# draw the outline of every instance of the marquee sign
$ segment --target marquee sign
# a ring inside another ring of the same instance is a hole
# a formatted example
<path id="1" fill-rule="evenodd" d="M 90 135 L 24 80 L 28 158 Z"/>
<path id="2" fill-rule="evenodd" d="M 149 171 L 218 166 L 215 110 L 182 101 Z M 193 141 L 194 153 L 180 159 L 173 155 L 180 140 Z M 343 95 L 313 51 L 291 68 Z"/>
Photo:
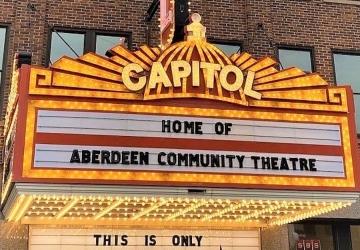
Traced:
<path id="1" fill-rule="evenodd" d="M 60 168 L 79 169 L 83 168 L 107 170 L 122 170 L 188 172 L 238 173 L 265 175 L 271 174 L 282 176 L 322 176 L 345 177 L 344 165 L 340 150 L 340 125 L 317 125 L 315 129 L 312 123 L 271 122 L 267 121 L 201 118 L 184 116 L 166 116 L 113 113 L 39 110 L 37 116 L 37 131 L 41 140 L 48 143 L 36 143 L 34 163 L 34 168 Z M 310 150 L 300 148 L 313 143 L 317 144 L 319 153 L 315 154 Z M 142 138 L 137 140 L 117 141 L 123 138 Z M 89 146 L 85 141 L 103 141 Z M 46 139 L 46 134 L 54 136 L 53 141 Z M 186 142 L 189 146 L 180 145 L 182 139 Z M 107 144 L 101 137 L 109 137 Z M 54 146 L 52 142 L 65 142 Z M 301 135 L 295 132 L 305 130 Z M 218 144 L 224 145 L 224 148 L 219 148 Z M 294 143 L 302 145 L 301 147 L 293 145 Z M 283 149 L 286 144 L 288 149 Z M 176 146 L 171 142 L 177 142 Z"/>
<path id="2" fill-rule="evenodd" d="M 76 59 L 63 57 L 48 68 L 23 66 L 20 73 L 18 105 L 8 112 L 5 128 L 8 144 L 15 130 L 17 138 L 12 165 L 15 180 L 50 182 L 103 183 L 213 187 L 245 187 L 291 189 L 334 190 L 357 190 L 357 157 L 355 143 L 354 107 L 350 87 L 332 87 L 316 73 L 307 74 L 296 68 L 280 70 L 276 69 L 276 61 L 268 57 L 256 61 L 249 53 L 234 54 L 229 57 L 205 39 L 205 29 L 200 22 L 200 18 L 195 16 L 188 27 L 186 40 L 172 45 L 163 50 L 142 45 L 139 50 L 132 52 L 121 46 L 113 47 L 109 59 L 90 52 Z M 24 122 L 12 124 L 14 114 L 22 118 Z"/>
<path id="3" fill-rule="evenodd" d="M 133 250 L 141 248 L 146 248 L 154 250 L 163 249 L 177 249 L 181 248 L 206 250 L 233 249 L 249 249 L 256 250 L 260 249 L 260 239 L 258 230 L 227 231 L 203 230 L 147 230 L 111 229 L 54 229 L 35 227 L 31 227 L 30 232 L 29 249 L 34 250 L 58 247 L 58 248 L 66 246 L 67 249 L 77 249 L 81 247 L 83 249 L 106 249 L 110 247 L 122 249 Z"/>

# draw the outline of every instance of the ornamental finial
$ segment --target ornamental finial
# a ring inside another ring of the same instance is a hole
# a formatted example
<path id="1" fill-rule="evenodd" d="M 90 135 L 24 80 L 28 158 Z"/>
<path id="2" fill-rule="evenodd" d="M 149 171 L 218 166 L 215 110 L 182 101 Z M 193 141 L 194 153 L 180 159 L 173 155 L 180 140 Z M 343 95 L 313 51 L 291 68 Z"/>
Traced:
<path id="1" fill-rule="evenodd" d="M 200 14 L 196 13 L 193 13 L 190 18 L 191 23 L 188 25 L 187 25 L 185 30 L 186 34 L 186 39 L 187 41 L 196 40 L 201 40 L 205 41 L 206 39 L 205 32 L 206 34 L 206 27 L 203 26 L 200 22 L 201 22 L 201 18 Z"/>

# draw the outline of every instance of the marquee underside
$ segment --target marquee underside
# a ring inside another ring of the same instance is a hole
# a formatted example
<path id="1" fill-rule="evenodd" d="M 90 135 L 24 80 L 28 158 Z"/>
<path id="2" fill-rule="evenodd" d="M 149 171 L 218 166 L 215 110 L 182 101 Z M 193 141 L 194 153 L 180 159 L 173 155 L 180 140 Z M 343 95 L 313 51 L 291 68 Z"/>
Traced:
<path id="1" fill-rule="evenodd" d="M 23 184 L 16 183 L 14 186 L 4 209 L 4 214 L 9 221 L 20 222 L 24 224 L 51 224 L 64 225 L 73 224 L 108 225 L 161 228 L 181 227 L 223 229 L 234 229 L 248 227 L 266 227 L 284 224 L 324 214 L 350 205 L 355 202 L 357 197 L 357 193 L 282 191 L 261 190 L 207 189 L 167 188 L 88 185 Z"/>

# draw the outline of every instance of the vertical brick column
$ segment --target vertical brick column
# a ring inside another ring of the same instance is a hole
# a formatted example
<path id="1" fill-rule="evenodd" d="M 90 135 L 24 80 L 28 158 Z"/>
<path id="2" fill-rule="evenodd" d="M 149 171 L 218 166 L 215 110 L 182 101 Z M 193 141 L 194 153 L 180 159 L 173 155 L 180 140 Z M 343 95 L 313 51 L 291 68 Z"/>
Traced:
<path id="1" fill-rule="evenodd" d="M 29 225 L 23 225 L 16 223 L 12 223 L 8 222 L 0 221 L 0 250 L 27 250 L 28 248 Z"/>
<path id="2" fill-rule="evenodd" d="M 261 249 L 264 250 L 289 250 L 288 226 L 286 225 L 282 225 L 284 226 L 279 226 L 267 228 L 261 230 Z"/>

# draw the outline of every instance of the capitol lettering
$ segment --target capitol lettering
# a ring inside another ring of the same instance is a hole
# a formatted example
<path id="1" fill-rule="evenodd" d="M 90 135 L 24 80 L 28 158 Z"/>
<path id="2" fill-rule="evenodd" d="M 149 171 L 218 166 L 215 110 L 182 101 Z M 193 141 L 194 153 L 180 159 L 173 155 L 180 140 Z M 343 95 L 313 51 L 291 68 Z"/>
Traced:
<path id="1" fill-rule="evenodd" d="M 154 62 L 151 68 L 149 76 L 144 75 L 144 70 L 142 66 L 136 63 L 131 63 L 125 66 L 122 72 L 122 79 L 125 86 L 132 91 L 141 91 L 148 82 L 149 89 L 156 89 L 161 84 L 165 87 L 169 88 L 172 87 L 176 88 L 181 87 L 184 81 L 191 75 L 192 85 L 194 87 L 201 87 L 200 74 L 203 73 L 205 81 L 205 87 L 209 89 L 214 89 L 215 79 L 218 77 L 221 87 L 230 92 L 234 92 L 243 89 L 245 95 L 258 99 L 261 99 L 261 94 L 253 90 L 253 85 L 255 76 L 255 72 L 249 71 L 247 72 L 246 79 L 240 68 L 239 68 L 234 65 L 228 65 L 222 66 L 219 64 L 206 62 L 192 61 L 191 64 L 183 59 L 178 61 L 172 61 L 169 66 L 170 68 L 171 77 L 169 77 L 163 65 L 159 62 Z M 134 74 L 138 74 L 138 79 L 135 79 Z M 229 79 L 231 74 L 232 76 L 231 82 Z"/>

